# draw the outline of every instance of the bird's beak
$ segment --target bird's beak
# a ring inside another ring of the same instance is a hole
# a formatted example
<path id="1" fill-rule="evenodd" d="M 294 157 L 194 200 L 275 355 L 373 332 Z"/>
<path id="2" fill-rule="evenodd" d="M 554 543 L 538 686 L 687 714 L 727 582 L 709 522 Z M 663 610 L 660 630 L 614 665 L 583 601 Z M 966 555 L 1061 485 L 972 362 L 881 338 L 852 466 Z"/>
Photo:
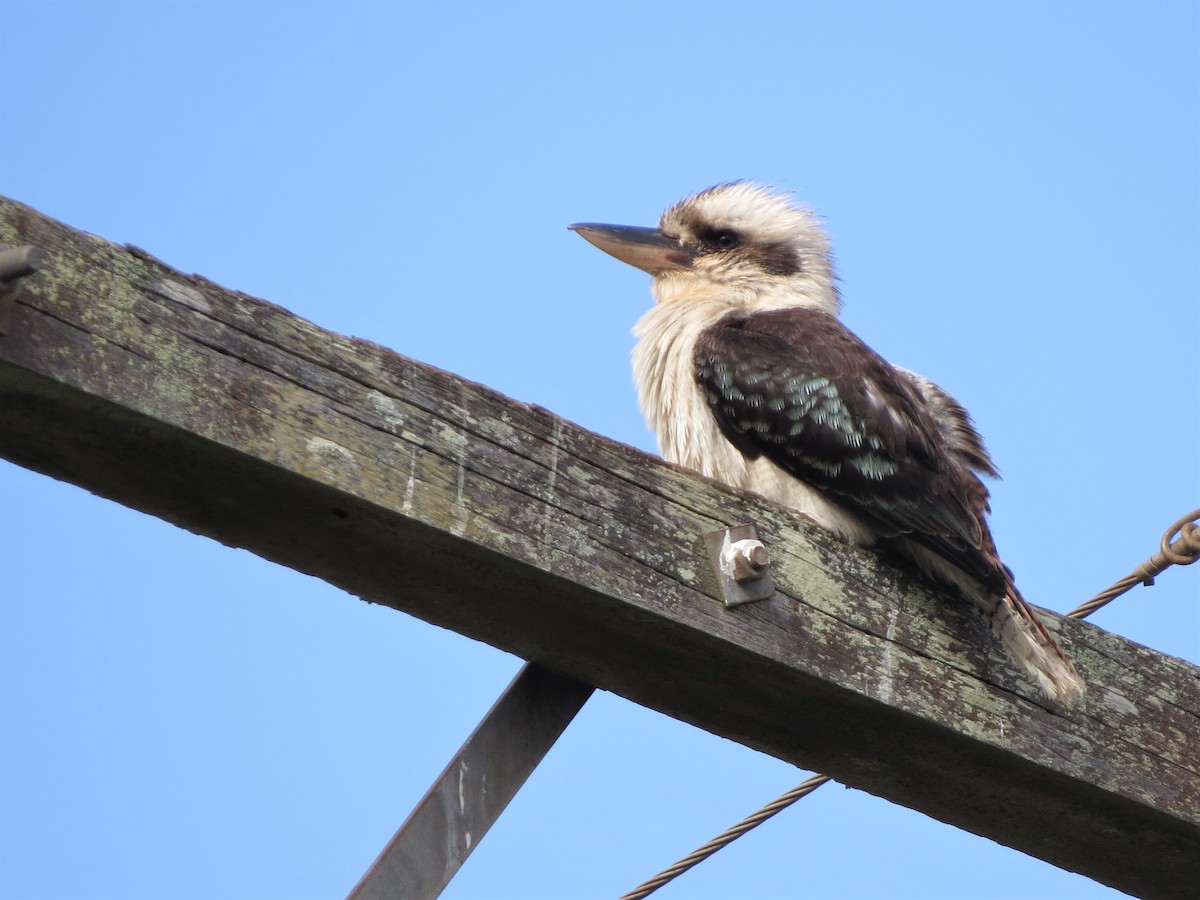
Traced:
<path id="1" fill-rule="evenodd" d="M 692 268 L 693 255 L 675 239 L 654 228 L 586 223 L 579 223 L 567 226 L 590 243 L 619 260 L 654 275 L 673 270 L 683 270 Z"/>

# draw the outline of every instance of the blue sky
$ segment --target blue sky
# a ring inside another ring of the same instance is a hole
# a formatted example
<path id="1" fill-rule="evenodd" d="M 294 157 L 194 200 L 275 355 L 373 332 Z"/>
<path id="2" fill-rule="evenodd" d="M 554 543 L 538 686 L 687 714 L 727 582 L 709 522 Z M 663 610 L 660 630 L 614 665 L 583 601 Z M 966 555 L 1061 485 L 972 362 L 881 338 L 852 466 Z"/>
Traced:
<path id="1" fill-rule="evenodd" d="M 175 267 L 272 301 L 335 331 L 361 336 L 551 410 L 592 430 L 652 451 L 629 377 L 630 328 L 649 302 L 647 277 L 600 254 L 563 227 L 576 220 L 653 224 L 664 205 L 714 182 L 751 177 L 791 190 L 822 213 L 835 243 L 848 324 L 887 358 L 935 378 L 970 407 L 1006 477 L 995 485 L 993 526 L 1002 552 L 1031 601 L 1065 612 L 1154 552 L 1163 528 L 1197 504 L 1200 420 L 1193 386 L 1200 325 L 1200 13 L 1195 2 L 602 3 L 2 3 L 0 191 L 76 227 L 142 247 Z M 318 898 L 346 893 L 519 667 L 518 659 L 8 464 L 0 462 L 0 541 L 6 561 L 1 619 L 0 896 L 7 898 Z M 446 892 L 447 898 L 616 897 L 807 776 L 790 766 L 603 693 L 594 697 Z M 663 890 L 658 897 L 962 898 L 1115 896 L 1109 889 L 852 789 L 826 787 Z M 1199 572 L 1178 569 L 1095 615 L 1095 625 L 1200 663 Z"/>

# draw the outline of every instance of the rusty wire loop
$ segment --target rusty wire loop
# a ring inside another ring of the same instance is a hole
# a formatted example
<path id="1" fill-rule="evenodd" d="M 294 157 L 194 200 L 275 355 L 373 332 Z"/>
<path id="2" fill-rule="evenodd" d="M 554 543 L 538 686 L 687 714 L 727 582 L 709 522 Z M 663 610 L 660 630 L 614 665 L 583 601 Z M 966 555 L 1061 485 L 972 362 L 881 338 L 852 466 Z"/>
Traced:
<path id="1" fill-rule="evenodd" d="M 1131 574 L 1070 612 L 1066 617 L 1082 619 L 1138 584 L 1152 585 L 1155 577 L 1173 565 L 1188 565 L 1200 559 L 1200 509 L 1196 509 L 1172 524 L 1160 541 L 1160 551 L 1136 567 Z M 725 831 L 673 865 L 618 899 L 620 900 L 641 900 L 747 832 L 831 780 L 828 776 L 815 775 Z"/>
<path id="2" fill-rule="evenodd" d="M 829 776 L 815 775 L 708 842 L 670 867 L 623 896 L 619 900 L 640 900 L 705 859 L 740 836 L 829 781 Z"/>
<path id="3" fill-rule="evenodd" d="M 1122 594 L 1139 584 L 1152 585 L 1155 577 L 1172 565 L 1188 565 L 1200 559 L 1200 527 L 1196 524 L 1200 517 L 1200 508 L 1177 520 L 1165 533 L 1160 542 L 1160 551 L 1136 567 L 1132 573 L 1067 614 L 1068 618 L 1084 618 Z M 1172 540 L 1178 534 L 1178 540 Z"/>

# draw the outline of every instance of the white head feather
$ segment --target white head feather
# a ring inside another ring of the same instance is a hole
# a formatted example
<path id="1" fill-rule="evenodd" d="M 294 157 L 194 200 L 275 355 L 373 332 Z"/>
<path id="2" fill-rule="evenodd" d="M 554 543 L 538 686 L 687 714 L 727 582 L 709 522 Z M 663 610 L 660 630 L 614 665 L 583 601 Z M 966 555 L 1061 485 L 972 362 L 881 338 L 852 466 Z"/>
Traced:
<path id="1" fill-rule="evenodd" d="M 660 230 L 697 253 L 691 269 L 666 271 L 655 277 L 654 290 L 658 303 L 701 298 L 713 287 L 717 287 L 726 301 L 749 310 L 810 306 L 836 315 L 840 306 L 828 237 L 813 212 L 794 203 L 790 196 L 750 182 L 740 181 L 710 187 L 676 203 L 661 215 Z M 712 246 L 713 236 L 722 234 L 736 235 L 737 245 L 726 249 Z"/>

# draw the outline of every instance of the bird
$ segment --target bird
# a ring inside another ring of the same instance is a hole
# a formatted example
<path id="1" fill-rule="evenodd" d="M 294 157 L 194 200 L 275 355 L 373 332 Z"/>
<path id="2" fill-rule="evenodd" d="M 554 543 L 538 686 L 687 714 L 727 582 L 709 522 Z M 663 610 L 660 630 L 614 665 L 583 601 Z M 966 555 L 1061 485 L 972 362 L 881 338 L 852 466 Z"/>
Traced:
<path id="1" fill-rule="evenodd" d="M 946 391 L 926 378 L 887 362 L 840 321 L 841 302 L 828 235 L 816 215 L 787 194 L 751 181 L 733 181 L 700 190 L 665 209 L 657 228 L 586 223 L 568 226 L 598 249 L 651 275 L 654 304 L 636 323 L 633 370 L 641 409 L 665 459 L 732 486 L 755 492 L 802 514 L 850 544 L 899 552 L 929 577 L 966 597 L 981 613 L 1022 675 L 1052 700 L 1070 705 L 1086 690 L 1073 664 L 1018 590 L 1012 572 L 1001 560 L 987 522 L 991 501 L 982 477 L 997 477 L 998 471 L 966 409 Z"/>

